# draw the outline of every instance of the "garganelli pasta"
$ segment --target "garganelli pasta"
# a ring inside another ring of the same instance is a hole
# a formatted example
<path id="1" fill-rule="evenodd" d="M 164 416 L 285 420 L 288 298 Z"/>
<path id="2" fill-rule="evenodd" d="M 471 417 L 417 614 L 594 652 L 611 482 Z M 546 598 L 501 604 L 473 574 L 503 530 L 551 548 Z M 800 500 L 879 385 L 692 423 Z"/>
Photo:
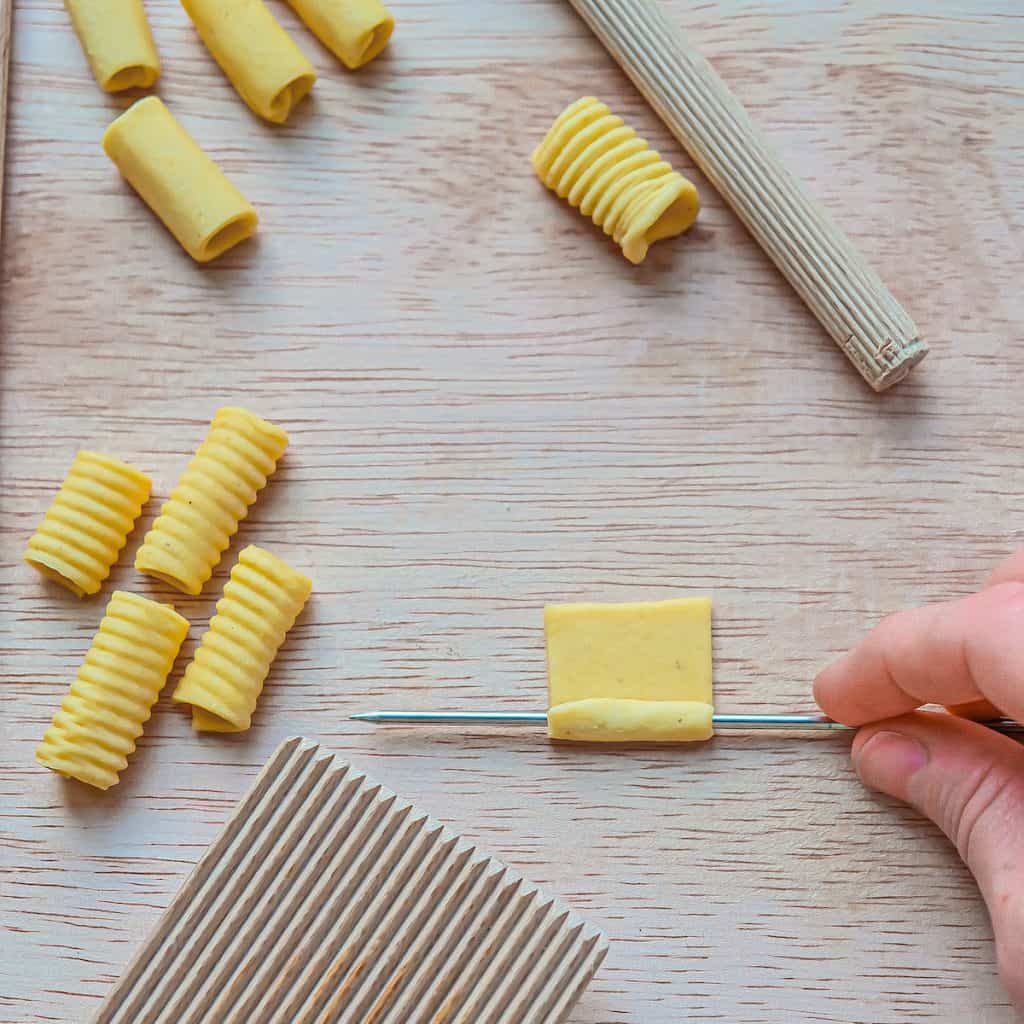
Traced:
<path id="1" fill-rule="evenodd" d="M 256 211 L 177 121 L 158 97 L 150 96 L 138 101 L 109 125 L 102 139 L 103 148 L 125 178 L 156 214 L 188 253 L 198 262 L 208 262 L 248 237 L 255 231 L 258 221 Z"/>
<path id="2" fill-rule="evenodd" d="M 199 594 L 257 496 L 266 483 L 289 442 L 285 431 L 251 412 L 234 406 L 218 410 L 206 438 L 195 454 L 137 553 L 135 567 L 192 595 Z"/>
<path id="3" fill-rule="evenodd" d="M 182 4 L 195 26 L 202 40 L 246 104 L 258 115 L 274 123 L 285 123 L 294 107 L 312 88 L 316 80 L 315 69 L 275 18 L 263 0 L 182 0 Z"/>
<path id="4" fill-rule="evenodd" d="M 700 208 L 696 187 L 673 169 L 666 161 L 606 106 L 592 97 L 585 97 L 570 105 L 557 119 L 531 157 L 536 172 L 545 185 L 612 236 L 630 262 L 639 263 L 646 257 L 649 245 L 658 240 L 680 234 L 692 225 Z"/>
<path id="5" fill-rule="evenodd" d="M 119 772 L 124 769 L 177 656 L 188 629 L 188 621 L 170 607 L 130 593 L 115 591 L 83 663 L 36 752 L 36 760 L 45 767 L 103 790 L 117 784 Z"/>
<path id="6" fill-rule="evenodd" d="M 248 729 L 265 680 L 278 650 L 309 596 L 312 586 L 310 579 L 267 551 L 251 545 L 243 549 L 232 571 L 209 627 L 173 696 L 174 701 L 192 705 L 193 727 L 198 730 L 236 732 Z"/>
<path id="7" fill-rule="evenodd" d="M 380 0 L 289 0 L 292 6 L 312 32 L 350 69 L 356 69 L 370 62 L 385 48 L 393 33 L 395 22 L 393 16 Z"/>
<path id="8" fill-rule="evenodd" d="M 28 543 L 24 560 L 43 575 L 63 585 L 80 597 L 97 593 L 113 567 L 150 493 L 151 481 L 143 473 L 112 457 L 92 451 L 80 451 L 39 527 Z"/>
<path id="9" fill-rule="evenodd" d="M 115 92 L 130 88 L 150 88 L 159 77 L 160 65 L 152 35 L 141 0 L 65 0 L 65 5 L 97 82 L 106 92 Z"/>

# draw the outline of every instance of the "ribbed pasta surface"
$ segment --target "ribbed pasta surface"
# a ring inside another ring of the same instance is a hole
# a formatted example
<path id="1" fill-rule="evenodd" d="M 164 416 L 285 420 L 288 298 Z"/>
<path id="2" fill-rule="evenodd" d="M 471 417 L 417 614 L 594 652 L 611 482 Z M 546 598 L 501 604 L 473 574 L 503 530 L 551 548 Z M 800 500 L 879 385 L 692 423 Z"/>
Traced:
<path id="1" fill-rule="evenodd" d="M 605 105 L 593 97 L 584 97 L 569 106 L 556 120 L 532 156 L 533 166 L 543 183 L 609 234 L 632 263 L 641 263 L 653 241 L 683 233 L 694 222 L 700 206 L 695 186 L 672 168 L 666 161 Z"/>
<path id="2" fill-rule="evenodd" d="M 174 701 L 192 704 L 194 729 L 235 733 L 248 729 L 264 682 L 278 650 L 311 592 L 311 581 L 279 558 L 258 547 L 250 545 L 244 549 L 232 571 L 209 627 L 173 696 Z"/>
<path id="3" fill-rule="evenodd" d="M 110 456 L 90 451 L 80 451 L 39 527 L 28 543 L 24 557 L 26 562 L 45 576 L 58 582 L 80 597 L 97 593 L 108 576 L 150 493 L 151 480 L 136 469 Z"/>
<path id="4" fill-rule="evenodd" d="M 50 769 L 103 790 L 115 785 L 131 754 L 170 671 L 188 629 L 188 621 L 173 608 L 130 593 L 114 591 L 104 617 L 76 677 L 36 752 L 36 761 Z"/>
<path id="5" fill-rule="evenodd" d="M 218 411 L 205 438 L 145 539 L 134 562 L 137 570 L 166 581 L 189 595 L 199 595 L 245 515 L 266 483 L 288 443 L 287 433 L 277 426 L 242 408 L 226 407 Z"/>

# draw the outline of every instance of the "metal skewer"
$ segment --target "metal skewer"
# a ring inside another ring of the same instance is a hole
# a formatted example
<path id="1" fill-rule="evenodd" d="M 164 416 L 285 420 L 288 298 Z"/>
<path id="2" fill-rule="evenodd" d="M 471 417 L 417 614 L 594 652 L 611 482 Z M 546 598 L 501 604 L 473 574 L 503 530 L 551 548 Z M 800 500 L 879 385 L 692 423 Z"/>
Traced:
<path id="1" fill-rule="evenodd" d="M 547 725 L 547 712 L 513 712 L 491 711 L 456 712 L 416 711 L 375 711 L 351 715 L 352 720 L 382 724 L 484 725 L 527 726 Z M 774 730 L 779 731 L 854 731 L 852 727 L 837 722 L 822 715 L 736 714 L 715 714 L 712 720 L 717 729 L 732 731 Z M 1003 733 L 1024 733 L 1024 724 L 1004 718 L 981 723 L 992 730 Z"/>

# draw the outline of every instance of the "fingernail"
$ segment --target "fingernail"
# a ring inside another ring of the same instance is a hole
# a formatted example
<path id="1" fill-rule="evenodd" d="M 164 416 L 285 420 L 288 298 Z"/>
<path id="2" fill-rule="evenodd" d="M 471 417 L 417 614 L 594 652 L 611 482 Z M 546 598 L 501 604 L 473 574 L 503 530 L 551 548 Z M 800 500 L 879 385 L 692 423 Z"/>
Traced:
<path id="1" fill-rule="evenodd" d="M 905 797 L 906 787 L 912 777 L 929 762 L 929 754 L 927 748 L 915 739 L 905 734 L 883 730 L 872 735 L 853 753 L 854 767 L 864 783 L 868 786 L 899 797 Z"/>

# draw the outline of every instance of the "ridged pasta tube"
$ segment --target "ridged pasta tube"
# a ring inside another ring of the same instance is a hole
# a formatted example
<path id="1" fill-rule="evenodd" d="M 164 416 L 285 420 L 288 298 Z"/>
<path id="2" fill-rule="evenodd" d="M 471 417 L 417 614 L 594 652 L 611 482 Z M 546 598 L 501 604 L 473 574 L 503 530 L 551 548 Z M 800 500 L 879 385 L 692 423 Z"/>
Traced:
<path id="1" fill-rule="evenodd" d="M 275 468 L 289 441 L 285 431 L 251 412 L 237 407 L 224 407 L 216 413 L 208 433 L 143 542 L 135 561 L 135 569 L 171 584 L 187 594 L 198 596 L 260 491 Z"/>
<path id="2" fill-rule="evenodd" d="M 208 262 L 253 234 L 258 222 L 256 211 L 178 122 L 159 98 L 151 96 L 139 100 L 109 125 L 101 140 L 104 150 L 122 174 L 188 253 L 198 262 Z"/>
<path id="3" fill-rule="evenodd" d="M 589 217 L 619 244 L 626 258 L 636 264 L 645 259 L 650 243 L 680 234 L 692 225 L 700 208 L 696 187 L 673 169 L 666 161 L 606 106 L 593 97 L 584 97 L 569 106 L 557 119 L 531 157 L 536 172 L 545 185 Z"/>
<path id="4" fill-rule="evenodd" d="M 141 0 L 63 0 L 97 83 L 108 93 L 131 88 L 148 88 L 155 84 L 160 74 L 160 64 L 152 35 Z"/>
<path id="5" fill-rule="evenodd" d="M 288 0 L 309 29 L 350 69 L 356 69 L 370 62 L 385 48 L 393 33 L 395 22 L 393 16 L 380 0 Z"/>
<path id="6" fill-rule="evenodd" d="M 151 482 L 143 473 L 112 457 L 92 451 L 80 451 L 39 527 L 29 541 L 24 556 L 25 561 L 43 575 L 61 584 L 80 597 L 97 593 L 108 576 L 150 494 Z"/>
<path id="7" fill-rule="evenodd" d="M 278 650 L 309 596 L 312 586 L 310 579 L 264 549 L 251 545 L 243 549 L 229 579 L 208 630 L 173 695 L 173 701 L 192 704 L 193 726 L 196 730 L 239 732 L 248 729 L 265 680 Z"/>
<path id="8" fill-rule="evenodd" d="M 182 4 L 196 28 L 203 42 L 245 103 L 258 115 L 273 123 L 285 123 L 294 107 L 312 88 L 316 80 L 315 70 L 262 0 L 182 0 Z"/>
<path id="9" fill-rule="evenodd" d="M 118 783 L 119 772 L 124 769 L 177 656 L 190 624 L 171 607 L 130 593 L 115 590 L 85 660 L 36 752 L 36 760 L 43 766 L 103 790 Z"/>

